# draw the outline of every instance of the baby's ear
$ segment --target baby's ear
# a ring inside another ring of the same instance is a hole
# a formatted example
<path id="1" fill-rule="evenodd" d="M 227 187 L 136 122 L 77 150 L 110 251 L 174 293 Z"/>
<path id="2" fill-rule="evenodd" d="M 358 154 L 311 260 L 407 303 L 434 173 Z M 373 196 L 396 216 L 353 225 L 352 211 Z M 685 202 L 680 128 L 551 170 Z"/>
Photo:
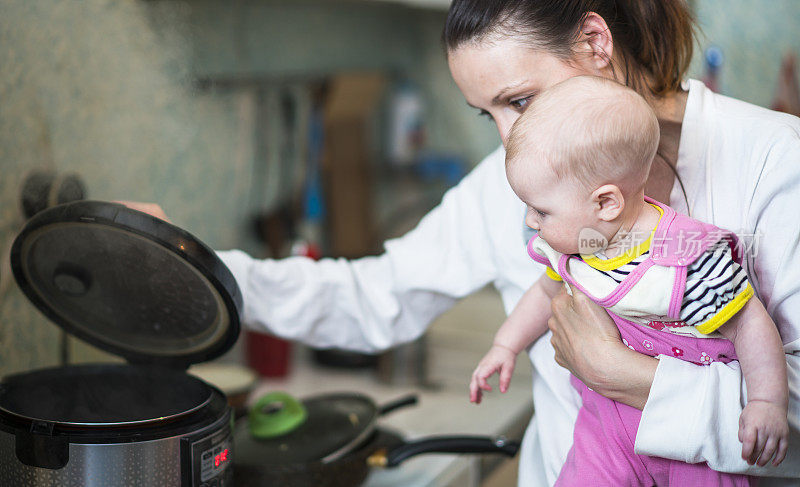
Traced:
<path id="1" fill-rule="evenodd" d="M 592 194 L 592 201 L 595 206 L 598 218 L 603 221 L 609 222 L 615 220 L 623 211 L 625 204 L 624 198 L 618 186 L 611 184 L 606 184 L 596 189 Z"/>

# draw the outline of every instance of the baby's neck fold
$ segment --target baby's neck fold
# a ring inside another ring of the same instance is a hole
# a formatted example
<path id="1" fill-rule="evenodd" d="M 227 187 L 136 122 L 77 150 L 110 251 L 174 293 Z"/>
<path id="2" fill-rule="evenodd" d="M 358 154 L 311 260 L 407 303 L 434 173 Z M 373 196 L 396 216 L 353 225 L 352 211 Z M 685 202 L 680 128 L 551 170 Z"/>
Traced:
<path id="1" fill-rule="evenodd" d="M 660 215 L 660 213 L 642 198 L 637 201 L 638 205 L 628 206 L 618 218 L 619 224 L 615 233 L 608 239 L 609 243 L 601 252 L 607 257 L 611 258 L 621 255 L 635 248 L 647 240 L 658 223 Z"/>

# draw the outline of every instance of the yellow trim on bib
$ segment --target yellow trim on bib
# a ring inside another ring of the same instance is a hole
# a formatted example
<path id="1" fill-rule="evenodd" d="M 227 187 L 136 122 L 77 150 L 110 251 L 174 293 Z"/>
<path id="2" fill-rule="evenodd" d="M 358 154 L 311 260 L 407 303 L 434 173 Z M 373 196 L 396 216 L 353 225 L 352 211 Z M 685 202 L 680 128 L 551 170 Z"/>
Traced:
<path id="1" fill-rule="evenodd" d="M 546 275 L 551 279 L 557 281 L 563 281 L 563 280 L 559 274 L 555 272 L 550 266 L 546 267 Z"/>
<path id="2" fill-rule="evenodd" d="M 623 254 L 607 259 L 602 259 L 592 255 L 580 255 L 584 262 L 595 269 L 602 271 L 609 271 L 620 267 L 629 263 L 649 250 L 654 233 L 658 225 L 658 223 L 651 231 L 647 240 Z M 656 209 L 659 213 L 659 224 L 664 211 L 658 206 L 651 203 L 648 203 Z"/>
<path id="3" fill-rule="evenodd" d="M 753 296 L 754 291 L 749 281 L 746 288 L 732 300 L 723 307 L 720 311 L 705 322 L 695 328 L 703 334 L 708 334 L 716 330 L 724 324 L 738 312 L 749 300 Z"/>

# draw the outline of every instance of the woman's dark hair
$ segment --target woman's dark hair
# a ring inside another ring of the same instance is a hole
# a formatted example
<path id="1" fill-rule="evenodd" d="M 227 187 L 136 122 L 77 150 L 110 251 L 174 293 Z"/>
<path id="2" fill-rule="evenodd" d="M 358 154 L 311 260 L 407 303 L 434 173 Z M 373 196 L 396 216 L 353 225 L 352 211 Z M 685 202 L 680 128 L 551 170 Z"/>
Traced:
<path id="1" fill-rule="evenodd" d="M 693 51 L 694 21 L 690 11 L 684 0 L 453 0 L 448 15 L 443 34 L 443 40 L 447 49 L 452 50 L 468 42 L 479 42 L 495 35 L 521 37 L 533 47 L 546 50 L 565 59 L 569 58 L 574 54 L 572 47 L 579 34 L 587 14 L 593 12 L 601 16 L 609 27 L 614 41 L 614 49 L 620 53 L 626 72 L 625 84 L 643 95 L 651 94 L 658 96 L 677 90 L 690 63 Z"/>

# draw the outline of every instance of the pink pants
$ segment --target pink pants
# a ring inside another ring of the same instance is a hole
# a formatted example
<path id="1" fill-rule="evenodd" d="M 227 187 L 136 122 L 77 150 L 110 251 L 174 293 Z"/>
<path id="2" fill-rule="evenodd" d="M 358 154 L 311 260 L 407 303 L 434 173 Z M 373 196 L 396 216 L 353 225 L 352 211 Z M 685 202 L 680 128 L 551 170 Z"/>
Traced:
<path id="1" fill-rule="evenodd" d="M 636 486 L 755 486 L 755 479 L 744 475 L 721 473 L 710 469 L 705 463 L 689 464 L 674 460 L 634 454 L 634 445 L 642 411 L 606 398 L 588 388 L 574 376 L 571 381 L 582 397 L 583 404 L 578 414 L 574 432 L 574 441 L 555 486 L 560 487 L 607 486 L 611 487 Z M 628 347 L 651 356 L 662 354 L 670 355 L 706 366 L 716 360 L 727 362 L 735 358 L 732 343 L 722 339 L 702 339 L 680 336 L 635 325 L 612 315 L 618 325 L 624 342 Z"/>

